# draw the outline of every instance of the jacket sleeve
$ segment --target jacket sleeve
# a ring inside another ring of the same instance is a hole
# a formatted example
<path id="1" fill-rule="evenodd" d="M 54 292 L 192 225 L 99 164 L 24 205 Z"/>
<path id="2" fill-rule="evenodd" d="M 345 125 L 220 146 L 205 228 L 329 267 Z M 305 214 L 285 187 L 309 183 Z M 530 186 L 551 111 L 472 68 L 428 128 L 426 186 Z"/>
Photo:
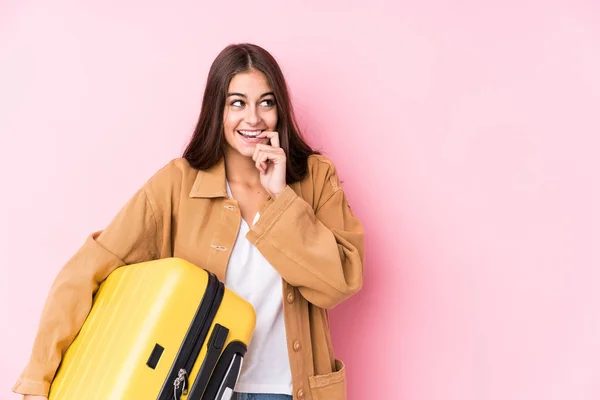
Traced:
<path id="1" fill-rule="evenodd" d="M 121 266 L 158 258 L 160 246 L 160 230 L 159 221 L 155 218 L 153 208 L 146 187 L 142 187 L 126 204 L 104 230 L 91 234 L 82 246 L 60 271 L 53 282 L 43 309 L 29 362 L 12 388 L 15 393 L 47 396 L 50 386 L 64 353 L 81 328 L 91 308 L 93 296 L 101 282 L 105 280 L 112 271 Z"/>
<path id="2" fill-rule="evenodd" d="M 319 201 L 315 209 L 288 186 L 280 196 L 269 204 L 261 213 L 260 218 L 247 234 L 247 238 L 252 242 L 279 273 L 285 281 L 298 288 L 305 299 L 319 307 L 327 309 L 332 308 L 358 291 L 363 285 L 364 237 L 362 225 L 352 212 L 339 182 L 335 169 L 331 166 L 325 178 Z"/>

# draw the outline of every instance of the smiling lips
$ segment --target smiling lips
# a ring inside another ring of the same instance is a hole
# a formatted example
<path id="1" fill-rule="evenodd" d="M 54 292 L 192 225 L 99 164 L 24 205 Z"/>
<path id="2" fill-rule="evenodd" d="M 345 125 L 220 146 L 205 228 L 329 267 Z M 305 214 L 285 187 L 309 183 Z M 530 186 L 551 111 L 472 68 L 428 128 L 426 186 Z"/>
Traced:
<path id="1" fill-rule="evenodd" d="M 255 138 L 263 132 L 263 130 L 238 130 L 237 132 L 246 138 Z"/>

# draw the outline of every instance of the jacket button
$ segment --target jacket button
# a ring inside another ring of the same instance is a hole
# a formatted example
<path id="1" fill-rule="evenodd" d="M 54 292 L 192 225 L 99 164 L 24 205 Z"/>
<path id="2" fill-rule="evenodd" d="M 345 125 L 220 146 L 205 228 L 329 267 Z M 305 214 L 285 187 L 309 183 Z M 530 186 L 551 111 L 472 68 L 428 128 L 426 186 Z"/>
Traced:
<path id="1" fill-rule="evenodd" d="M 300 388 L 297 392 L 297 396 L 299 399 L 303 399 L 304 397 L 304 392 L 302 388 Z"/>
<path id="2" fill-rule="evenodd" d="M 293 345 L 293 347 L 294 351 L 298 352 L 300 350 L 301 346 L 299 341 L 295 341 Z"/>
<path id="3" fill-rule="evenodd" d="M 287 295 L 286 299 L 289 304 L 293 303 L 295 298 L 293 293 L 291 292 L 290 291 Z"/>

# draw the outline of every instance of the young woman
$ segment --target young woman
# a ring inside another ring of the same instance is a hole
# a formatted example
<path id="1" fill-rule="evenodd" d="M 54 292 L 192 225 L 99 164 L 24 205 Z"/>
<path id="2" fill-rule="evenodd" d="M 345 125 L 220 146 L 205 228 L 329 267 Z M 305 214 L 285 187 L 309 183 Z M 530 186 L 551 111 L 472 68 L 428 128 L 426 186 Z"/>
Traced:
<path id="1" fill-rule="evenodd" d="M 339 400 L 346 398 L 344 363 L 335 359 L 331 343 L 327 311 L 361 289 L 363 273 L 363 232 L 361 224 L 351 211 L 332 161 L 312 150 L 303 140 L 296 123 L 284 77 L 275 59 L 263 48 L 250 44 L 227 46 L 213 62 L 208 77 L 198 124 L 182 158 L 175 159 L 159 170 L 129 201 L 103 231 L 92 233 L 76 254 L 60 271 L 50 291 L 41 319 L 30 361 L 13 388 L 14 392 L 24 394 L 26 400 L 45 399 L 63 352 L 74 339 L 91 309 L 93 295 L 102 281 L 117 267 L 160 258 L 179 257 L 215 273 L 231 289 L 253 305 L 257 314 L 257 323 L 236 388 L 236 398 L 242 400 L 316 399 Z"/>

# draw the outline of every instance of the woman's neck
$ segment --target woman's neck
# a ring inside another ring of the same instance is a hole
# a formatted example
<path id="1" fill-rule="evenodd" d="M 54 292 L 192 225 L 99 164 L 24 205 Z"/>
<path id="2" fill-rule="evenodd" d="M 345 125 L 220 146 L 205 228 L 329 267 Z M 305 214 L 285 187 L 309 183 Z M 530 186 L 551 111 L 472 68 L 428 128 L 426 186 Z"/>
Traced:
<path id="1" fill-rule="evenodd" d="M 226 175 L 228 182 L 239 183 L 249 186 L 260 186 L 260 172 L 256 169 L 254 159 L 242 155 L 236 151 L 230 148 L 226 148 L 224 154 Z"/>

